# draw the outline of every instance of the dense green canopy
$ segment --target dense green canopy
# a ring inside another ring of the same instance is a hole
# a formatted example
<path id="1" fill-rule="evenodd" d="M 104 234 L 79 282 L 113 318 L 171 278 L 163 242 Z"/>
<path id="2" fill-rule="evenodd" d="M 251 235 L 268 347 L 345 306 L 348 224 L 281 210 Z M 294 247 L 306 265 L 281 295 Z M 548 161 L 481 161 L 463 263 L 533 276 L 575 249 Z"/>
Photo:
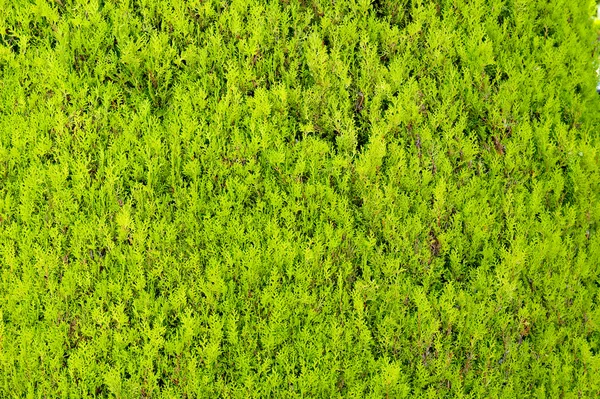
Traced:
<path id="1" fill-rule="evenodd" d="M 597 45 L 593 2 L 568 0 L 171 0 L 0 0 L 0 397 L 7 398 L 386 397 L 595 397 L 600 395 L 600 99 L 596 93 Z"/>

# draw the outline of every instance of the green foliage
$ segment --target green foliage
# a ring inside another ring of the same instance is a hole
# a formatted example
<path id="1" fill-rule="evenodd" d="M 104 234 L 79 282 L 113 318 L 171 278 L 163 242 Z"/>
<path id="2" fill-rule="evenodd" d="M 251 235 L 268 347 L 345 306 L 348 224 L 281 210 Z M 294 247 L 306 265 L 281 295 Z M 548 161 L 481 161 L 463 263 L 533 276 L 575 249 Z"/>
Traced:
<path id="1" fill-rule="evenodd" d="M 0 0 L 0 397 L 36 398 L 327 397 L 595 397 L 600 395 L 600 144 L 600 101 L 595 93 L 597 54 L 592 2 L 565 0 L 289 0 L 262 2 L 254 0 Z"/>

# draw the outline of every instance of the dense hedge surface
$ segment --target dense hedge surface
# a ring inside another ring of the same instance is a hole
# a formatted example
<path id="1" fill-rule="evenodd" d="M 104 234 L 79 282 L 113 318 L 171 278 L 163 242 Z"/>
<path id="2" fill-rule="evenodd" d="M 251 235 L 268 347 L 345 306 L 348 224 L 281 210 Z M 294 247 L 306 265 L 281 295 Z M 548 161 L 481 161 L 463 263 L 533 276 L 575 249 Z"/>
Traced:
<path id="1" fill-rule="evenodd" d="M 595 92 L 597 57 L 592 2 L 567 0 L 284 0 L 280 1 L 228 0 L 165 1 L 147 0 L 0 0 L 0 398 L 391 397 L 597 397 L 600 393 L 600 100 Z"/>

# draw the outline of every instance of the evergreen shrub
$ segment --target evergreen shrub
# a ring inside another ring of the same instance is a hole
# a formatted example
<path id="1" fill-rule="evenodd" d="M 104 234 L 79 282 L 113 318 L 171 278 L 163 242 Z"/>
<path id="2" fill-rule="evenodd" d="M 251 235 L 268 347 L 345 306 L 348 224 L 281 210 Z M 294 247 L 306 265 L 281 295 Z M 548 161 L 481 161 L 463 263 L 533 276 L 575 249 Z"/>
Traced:
<path id="1" fill-rule="evenodd" d="M 92 398 L 439 397 L 574 398 L 600 396 L 600 100 L 595 92 L 598 51 L 593 2 L 568 0 L 0 0 L 0 398 Z"/>

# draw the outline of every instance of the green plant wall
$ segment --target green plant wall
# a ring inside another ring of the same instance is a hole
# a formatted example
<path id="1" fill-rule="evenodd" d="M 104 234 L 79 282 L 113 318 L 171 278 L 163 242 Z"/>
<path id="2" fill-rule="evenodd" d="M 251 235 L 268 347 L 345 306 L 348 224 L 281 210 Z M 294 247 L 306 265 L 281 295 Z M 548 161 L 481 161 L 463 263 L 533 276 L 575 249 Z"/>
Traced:
<path id="1" fill-rule="evenodd" d="M 550 0 L 222 0 L 0 0 L 0 398 L 328 398 L 475 397 L 588 398 L 600 396 L 600 144 L 600 100 L 595 90 L 598 62 L 594 1 Z"/>

